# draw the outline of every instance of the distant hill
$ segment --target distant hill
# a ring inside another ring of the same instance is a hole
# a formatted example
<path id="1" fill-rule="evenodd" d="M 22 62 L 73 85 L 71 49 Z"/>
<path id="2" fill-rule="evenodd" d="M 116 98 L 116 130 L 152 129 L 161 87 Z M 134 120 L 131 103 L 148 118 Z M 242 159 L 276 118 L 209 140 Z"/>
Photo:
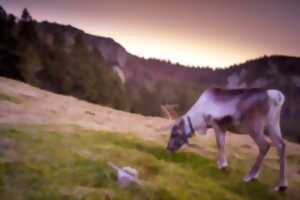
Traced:
<path id="1" fill-rule="evenodd" d="M 280 55 L 262 57 L 223 69 L 214 70 L 199 66 L 189 67 L 163 60 L 142 58 L 128 53 L 125 48 L 111 38 L 95 36 L 88 34 L 83 31 L 68 25 L 46 22 L 36 22 L 25 9 L 20 19 L 6 12 L 0 7 L 0 76 L 12 78 L 26 82 L 38 87 L 59 93 L 71 95 L 96 103 L 131 112 L 157 116 L 161 114 L 161 104 L 177 104 L 178 113 L 184 113 L 195 101 L 204 89 L 213 85 L 230 88 L 249 87 L 276 88 L 281 90 L 286 96 L 286 103 L 283 110 L 283 124 L 285 135 L 294 140 L 300 141 L 300 126 L 297 122 L 300 117 L 300 107 L 297 102 L 300 102 L 300 58 Z"/>

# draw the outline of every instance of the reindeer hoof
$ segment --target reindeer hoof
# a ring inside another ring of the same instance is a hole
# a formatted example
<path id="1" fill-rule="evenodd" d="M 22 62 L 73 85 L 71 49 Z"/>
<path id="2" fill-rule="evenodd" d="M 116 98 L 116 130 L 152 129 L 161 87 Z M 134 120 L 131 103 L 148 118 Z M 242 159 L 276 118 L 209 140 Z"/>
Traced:
<path id="1" fill-rule="evenodd" d="M 218 163 L 218 168 L 223 171 L 225 171 L 228 167 L 228 163 L 227 162 L 223 162 L 223 163 L 218 162 L 217 165 Z"/>
<path id="2" fill-rule="evenodd" d="M 226 166 L 219 168 L 221 171 L 227 171 L 228 167 Z"/>
<path id="3" fill-rule="evenodd" d="M 245 181 L 243 182 L 251 182 L 257 180 L 257 177 L 247 176 L 246 177 L 245 176 L 243 180 Z"/>
<path id="4" fill-rule="evenodd" d="M 246 182 L 249 182 L 256 181 L 259 175 L 259 172 L 255 172 L 257 173 L 250 173 L 246 176 L 245 176 L 243 180 Z"/>
<path id="5" fill-rule="evenodd" d="M 276 186 L 275 189 L 275 191 L 280 192 L 285 192 L 287 188 L 287 186 Z"/>

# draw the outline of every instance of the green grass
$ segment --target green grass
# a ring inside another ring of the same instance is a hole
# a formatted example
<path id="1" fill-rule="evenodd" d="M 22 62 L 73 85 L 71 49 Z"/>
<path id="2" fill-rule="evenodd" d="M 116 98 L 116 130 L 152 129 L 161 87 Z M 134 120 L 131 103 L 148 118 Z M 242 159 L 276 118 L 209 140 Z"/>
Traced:
<path id="1" fill-rule="evenodd" d="M 169 155 L 161 145 L 139 139 L 130 134 L 126 135 L 122 134 L 103 132 L 96 132 L 78 129 L 75 133 L 65 133 L 49 131 L 43 125 L 21 128 L 0 128 L 0 171 L 0 199 L 105 199 L 134 199 L 138 200 L 151 199 L 226 199 L 230 200 L 239 199 L 283 199 L 287 197 L 270 191 L 270 185 L 261 182 L 243 183 L 242 178 L 246 171 L 246 167 L 238 162 L 232 162 L 233 165 L 230 170 L 223 172 L 216 168 L 215 162 L 190 152 L 179 152 L 174 155 Z M 116 181 L 116 172 L 106 163 L 109 161 L 121 166 L 130 166 L 138 169 L 140 179 L 144 182 L 143 186 L 132 185 L 125 188 L 119 187 Z"/>
<path id="2" fill-rule="evenodd" d="M 22 100 L 21 99 L 14 96 L 9 95 L 4 93 L 0 91 L 0 101 L 8 101 L 13 103 L 18 104 L 22 103 Z"/>

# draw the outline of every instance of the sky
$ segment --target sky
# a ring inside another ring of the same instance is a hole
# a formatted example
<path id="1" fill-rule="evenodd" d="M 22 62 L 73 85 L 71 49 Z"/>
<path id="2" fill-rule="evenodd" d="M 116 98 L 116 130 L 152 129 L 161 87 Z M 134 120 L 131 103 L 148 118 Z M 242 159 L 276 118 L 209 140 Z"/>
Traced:
<path id="1" fill-rule="evenodd" d="M 88 33 L 112 38 L 126 48 L 130 53 L 147 58 L 156 58 L 169 60 L 174 63 L 178 62 L 185 65 L 219 67 L 225 67 L 243 62 L 247 60 L 267 55 L 277 54 L 296 56 L 300 56 L 300 0 L 48 0 L 0 0 L 0 4 L 8 12 L 20 16 L 22 10 L 26 7 L 34 18 L 39 21 L 48 21 L 71 25 L 81 29 Z"/>

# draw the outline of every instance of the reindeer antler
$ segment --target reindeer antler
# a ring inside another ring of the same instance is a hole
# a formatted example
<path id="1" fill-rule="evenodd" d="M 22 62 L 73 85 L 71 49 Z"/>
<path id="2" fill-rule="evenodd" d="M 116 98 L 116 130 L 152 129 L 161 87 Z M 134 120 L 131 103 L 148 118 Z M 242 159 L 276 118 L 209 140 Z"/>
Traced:
<path id="1" fill-rule="evenodd" d="M 164 116 L 165 115 L 169 120 L 173 120 L 178 117 L 178 113 L 176 111 L 176 107 L 178 107 L 178 105 L 176 104 L 169 105 L 171 104 L 164 104 L 166 105 L 161 105 L 161 109 Z"/>

